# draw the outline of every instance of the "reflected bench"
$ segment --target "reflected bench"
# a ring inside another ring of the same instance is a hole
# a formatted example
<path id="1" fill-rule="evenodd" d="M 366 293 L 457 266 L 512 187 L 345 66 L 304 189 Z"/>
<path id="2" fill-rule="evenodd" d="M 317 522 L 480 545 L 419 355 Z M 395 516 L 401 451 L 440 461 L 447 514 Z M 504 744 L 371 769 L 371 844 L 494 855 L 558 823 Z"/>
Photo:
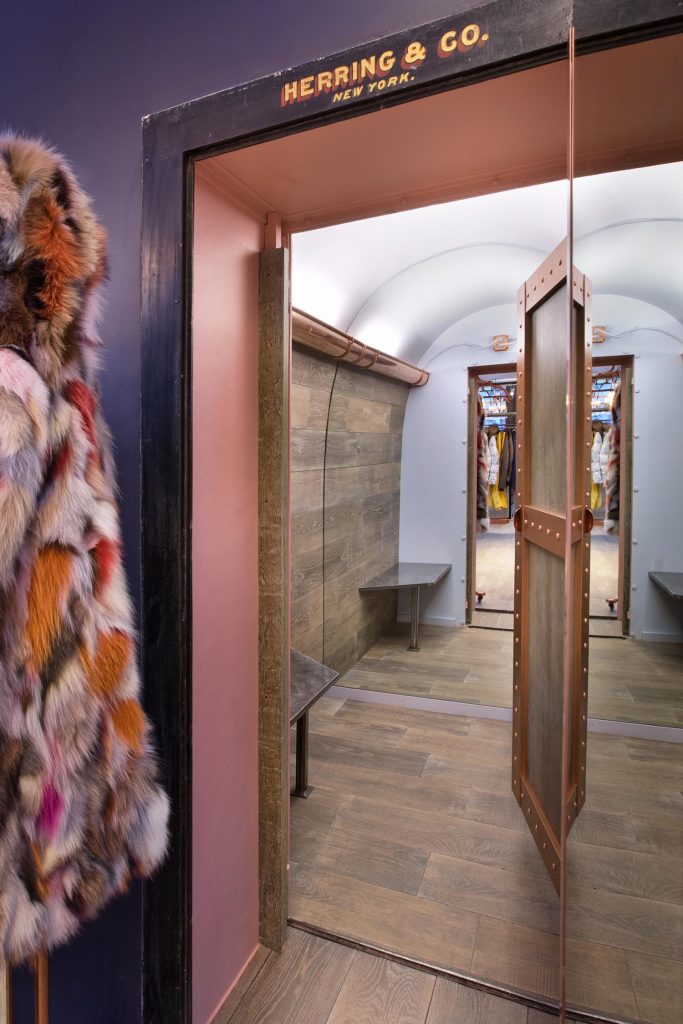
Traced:
<path id="1" fill-rule="evenodd" d="M 649 578 L 670 597 L 675 600 L 683 600 L 683 572 L 649 571 Z"/>
<path id="2" fill-rule="evenodd" d="M 383 590 L 400 590 L 411 589 L 411 611 L 409 651 L 418 651 L 419 609 L 420 587 L 434 587 L 451 571 L 451 564 L 399 562 L 390 569 L 359 587 L 361 593 Z"/>
<path id="3" fill-rule="evenodd" d="M 683 617 L 683 572 L 661 571 L 650 571 L 648 575 L 651 581 L 658 587 L 672 600 L 674 608 L 680 617 Z"/>
<path id="4" fill-rule="evenodd" d="M 339 677 L 339 673 L 293 648 L 290 651 L 290 727 L 296 724 L 297 728 L 296 741 L 296 774 L 295 787 L 291 794 L 306 799 L 314 788 L 308 785 L 308 749 L 309 745 L 308 714 L 311 708 Z"/>

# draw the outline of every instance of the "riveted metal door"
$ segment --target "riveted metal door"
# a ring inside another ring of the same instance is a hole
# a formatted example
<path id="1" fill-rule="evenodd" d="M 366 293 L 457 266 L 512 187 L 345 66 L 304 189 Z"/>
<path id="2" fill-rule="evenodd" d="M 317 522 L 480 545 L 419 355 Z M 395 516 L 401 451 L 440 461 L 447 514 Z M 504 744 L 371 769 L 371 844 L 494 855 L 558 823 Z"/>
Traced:
<path id="1" fill-rule="evenodd" d="M 569 828 L 584 801 L 587 708 L 590 527 L 591 382 L 590 327 L 586 306 L 591 286 L 576 269 L 568 281 L 566 241 L 550 255 L 518 292 L 518 388 L 515 541 L 515 584 L 513 654 L 513 743 L 512 788 L 557 891 L 560 885 L 562 815 L 567 815 Z M 569 785 L 562 785 L 564 686 L 569 685 Z M 571 285 L 573 328 L 570 332 L 568 291 Z"/>

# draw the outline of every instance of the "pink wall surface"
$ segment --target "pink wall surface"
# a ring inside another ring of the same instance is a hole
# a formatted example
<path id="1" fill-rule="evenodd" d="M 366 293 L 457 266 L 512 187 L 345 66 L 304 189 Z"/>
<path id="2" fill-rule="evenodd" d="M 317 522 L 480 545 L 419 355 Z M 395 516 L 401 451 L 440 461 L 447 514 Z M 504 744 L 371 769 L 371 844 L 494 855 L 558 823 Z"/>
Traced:
<path id="1" fill-rule="evenodd" d="M 258 252 L 262 246 L 263 226 L 205 180 L 198 169 L 195 200 L 193 363 L 193 986 L 193 1024 L 208 1024 L 258 945 L 258 693 L 257 454 Z"/>

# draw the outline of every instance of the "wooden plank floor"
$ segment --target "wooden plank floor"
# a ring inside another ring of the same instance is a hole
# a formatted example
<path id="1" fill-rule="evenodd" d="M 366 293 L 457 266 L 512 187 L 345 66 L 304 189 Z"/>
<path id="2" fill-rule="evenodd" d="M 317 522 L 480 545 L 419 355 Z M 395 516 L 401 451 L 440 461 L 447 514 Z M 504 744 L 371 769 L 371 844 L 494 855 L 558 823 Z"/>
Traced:
<path id="1" fill-rule="evenodd" d="M 552 1024 L 557 1018 L 423 972 L 291 928 L 282 954 L 259 952 L 255 963 L 216 1017 L 214 1024 Z"/>
<path id="2" fill-rule="evenodd" d="M 503 707 L 511 707 L 512 634 L 499 630 L 422 626 L 420 633 L 421 651 L 417 654 L 407 651 L 407 627 L 398 626 L 394 633 L 381 639 L 339 682 L 343 686 Z M 683 645 L 592 637 L 590 643 L 589 678 L 589 715 L 594 718 L 681 727 L 683 723 Z"/>
<path id="3" fill-rule="evenodd" d="M 558 997 L 558 900 L 509 788 L 510 726 L 506 723 L 325 697 L 312 711 L 310 778 L 315 790 L 308 800 L 292 799 L 290 918 L 361 941 L 551 999 Z M 677 745 L 590 733 L 589 738 L 587 803 L 571 834 L 568 992 L 575 1005 L 631 1020 L 668 1024 L 683 1018 L 683 749 Z"/>

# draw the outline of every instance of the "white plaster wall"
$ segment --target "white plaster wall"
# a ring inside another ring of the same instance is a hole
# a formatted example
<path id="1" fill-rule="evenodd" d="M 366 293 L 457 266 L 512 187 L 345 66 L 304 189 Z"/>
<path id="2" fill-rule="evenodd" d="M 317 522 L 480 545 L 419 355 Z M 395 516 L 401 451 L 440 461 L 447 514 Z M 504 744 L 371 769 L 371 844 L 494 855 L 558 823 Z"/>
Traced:
<path id="1" fill-rule="evenodd" d="M 647 303 L 615 296 L 602 296 L 595 302 L 596 321 L 607 325 L 615 333 L 632 325 L 646 325 L 650 327 L 618 339 L 609 340 L 599 347 L 599 354 L 634 354 L 633 531 L 630 631 L 638 639 L 683 642 L 683 623 L 670 600 L 648 579 L 650 570 L 683 570 L 683 345 L 659 331 L 666 330 L 683 340 L 683 325 Z"/>
<path id="2" fill-rule="evenodd" d="M 514 304 L 487 309 L 461 320 L 434 341 L 423 362 L 432 375 L 426 387 L 410 391 L 404 425 L 401 487 L 400 560 L 451 562 L 453 570 L 433 594 L 423 590 L 421 621 L 451 627 L 465 622 L 466 497 L 467 475 L 467 366 L 511 362 L 515 352 L 495 353 L 485 346 L 494 333 L 515 334 Z M 645 329 L 603 343 L 595 354 L 635 354 L 634 435 L 633 530 L 631 632 L 637 638 L 683 641 L 683 628 L 667 598 L 649 581 L 648 572 L 655 569 L 683 570 L 683 345 L 661 331 L 668 331 L 683 340 L 683 325 L 649 303 L 620 296 L 594 295 L 593 319 L 616 334 L 639 326 Z M 409 607 L 404 594 L 399 604 L 399 618 L 408 618 Z"/>
<path id="3" fill-rule="evenodd" d="M 494 353 L 485 340 L 497 333 L 515 334 L 515 304 L 489 308 L 465 318 L 438 337 L 422 362 L 432 375 L 426 387 L 411 389 L 404 422 L 402 457 L 399 556 L 401 561 L 447 562 L 453 569 L 433 593 L 426 589 L 422 590 L 421 621 L 437 625 L 452 626 L 465 624 L 465 582 L 467 474 L 467 368 L 476 364 L 508 363 L 514 360 L 514 352 Z M 402 594 L 399 603 L 399 618 L 409 617 L 409 596 Z M 438 353 L 432 360 L 430 352 Z"/>

